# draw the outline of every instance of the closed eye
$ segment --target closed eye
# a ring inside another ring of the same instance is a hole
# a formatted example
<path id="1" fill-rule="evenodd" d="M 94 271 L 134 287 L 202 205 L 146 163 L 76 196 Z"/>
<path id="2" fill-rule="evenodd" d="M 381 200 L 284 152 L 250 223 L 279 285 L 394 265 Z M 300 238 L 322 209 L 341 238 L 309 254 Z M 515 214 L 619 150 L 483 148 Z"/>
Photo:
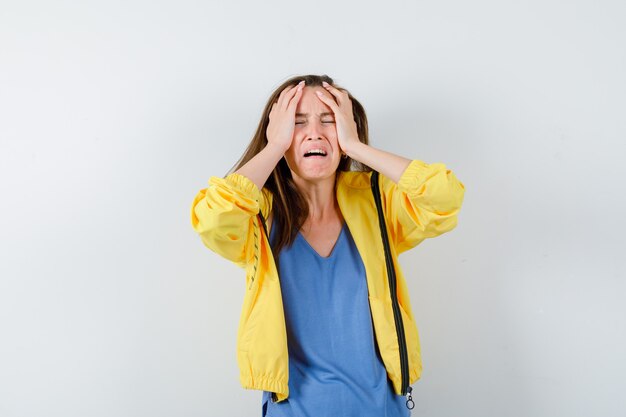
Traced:
<path id="1" fill-rule="evenodd" d="M 323 124 L 333 124 L 336 122 L 334 121 L 322 121 Z M 295 123 L 296 125 L 300 124 L 304 124 L 307 122 L 301 121 L 296 121 Z"/>

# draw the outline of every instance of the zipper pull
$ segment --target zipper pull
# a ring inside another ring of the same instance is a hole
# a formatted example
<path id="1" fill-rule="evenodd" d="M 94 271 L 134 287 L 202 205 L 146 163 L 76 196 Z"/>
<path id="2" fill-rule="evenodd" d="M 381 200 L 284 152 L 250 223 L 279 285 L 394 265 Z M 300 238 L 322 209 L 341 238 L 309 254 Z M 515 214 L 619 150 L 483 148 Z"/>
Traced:
<path id="1" fill-rule="evenodd" d="M 413 409 L 415 404 L 414 404 L 411 393 L 412 391 L 412 387 L 410 386 L 407 387 L 407 391 L 406 398 L 407 396 L 406 407 L 410 410 L 412 410 Z"/>

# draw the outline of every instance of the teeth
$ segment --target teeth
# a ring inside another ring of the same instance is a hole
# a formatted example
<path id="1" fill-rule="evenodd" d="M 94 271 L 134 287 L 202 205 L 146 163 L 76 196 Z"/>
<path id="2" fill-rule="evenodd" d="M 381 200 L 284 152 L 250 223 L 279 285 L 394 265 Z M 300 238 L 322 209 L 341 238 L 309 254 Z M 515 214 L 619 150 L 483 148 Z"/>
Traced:
<path id="1" fill-rule="evenodd" d="M 305 153 L 305 157 L 307 155 L 326 155 L 326 153 L 324 150 L 320 149 L 313 149 L 308 151 Z"/>

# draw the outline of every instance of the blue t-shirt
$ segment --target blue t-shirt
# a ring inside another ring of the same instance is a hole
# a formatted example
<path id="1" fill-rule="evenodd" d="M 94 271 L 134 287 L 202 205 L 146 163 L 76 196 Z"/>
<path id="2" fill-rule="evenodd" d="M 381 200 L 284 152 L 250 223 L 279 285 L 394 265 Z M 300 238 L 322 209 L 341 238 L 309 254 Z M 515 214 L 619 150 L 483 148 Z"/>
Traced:
<path id="1" fill-rule="evenodd" d="M 283 248 L 279 257 L 279 273 L 287 332 L 289 359 L 289 397 L 284 401 L 277 403 L 272 402 L 268 391 L 263 392 L 262 417 L 402 417 L 411 416 L 404 396 L 395 394 L 383 363 L 374 337 L 364 265 L 348 228 L 345 223 L 330 255 L 325 258 L 319 255 L 299 232 L 292 246 Z M 271 227 L 270 240 L 274 242 L 277 227 Z"/>

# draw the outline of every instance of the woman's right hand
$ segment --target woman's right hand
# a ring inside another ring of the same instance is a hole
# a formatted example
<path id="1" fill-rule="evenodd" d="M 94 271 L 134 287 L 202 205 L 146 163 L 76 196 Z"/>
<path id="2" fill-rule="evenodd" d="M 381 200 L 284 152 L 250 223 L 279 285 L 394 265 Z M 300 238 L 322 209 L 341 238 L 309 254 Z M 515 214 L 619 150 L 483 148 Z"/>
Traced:
<path id="1" fill-rule="evenodd" d="M 291 145 L 295 126 L 295 111 L 298 103 L 302 95 L 302 91 L 305 85 L 304 79 L 299 84 L 286 87 L 280 94 L 277 102 L 272 105 L 269 116 L 270 120 L 266 132 L 268 143 L 278 147 L 286 152 Z"/>

